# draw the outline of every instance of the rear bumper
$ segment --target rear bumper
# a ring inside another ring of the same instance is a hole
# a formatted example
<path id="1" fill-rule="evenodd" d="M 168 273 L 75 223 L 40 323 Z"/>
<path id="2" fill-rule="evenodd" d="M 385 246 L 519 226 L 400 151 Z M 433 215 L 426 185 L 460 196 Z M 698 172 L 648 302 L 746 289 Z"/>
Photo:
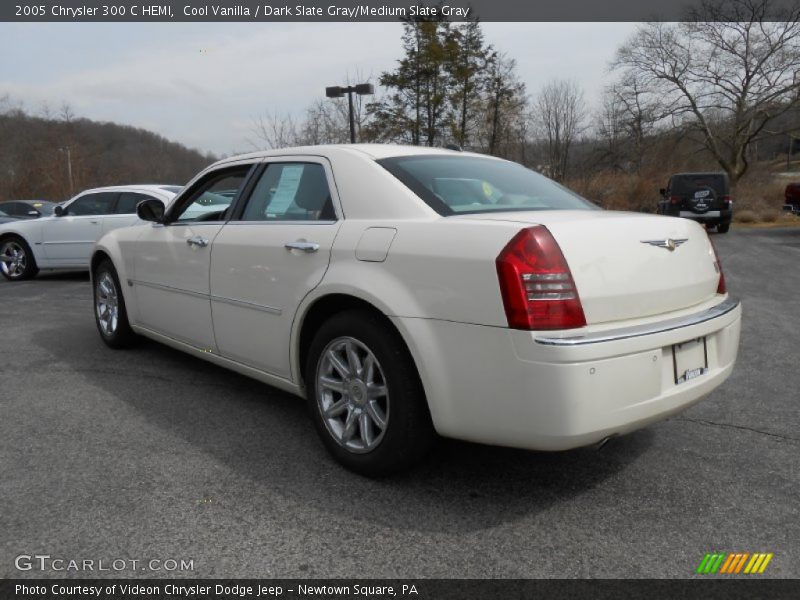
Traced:
<path id="1" fill-rule="evenodd" d="M 679 207 L 681 205 L 673 205 L 663 201 L 658 203 L 658 213 L 664 215 L 691 219 L 702 222 L 709 221 L 727 221 L 731 220 L 733 212 L 733 208 L 725 209 L 713 209 L 703 213 L 699 213 Z"/>
<path id="2" fill-rule="evenodd" d="M 705 213 L 696 213 L 692 211 L 681 210 L 677 216 L 684 218 L 687 218 L 699 221 L 729 221 L 732 217 L 732 210 L 710 210 Z"/>
<path id="3" fill-rule="evenodd" d="M 542 450 L 562 450 L 592 444 L 612 435 L 623 434 L 680 412 L 705 397 L 730 375 L 737 356 L 742 309 L 736 301 L 727 300 L 715 307 L 656 323 L 588 333 L 581 338 L 555 337 L 538 333 L 423 319 L 396 319 L 399 328 L 415 341 L 412 351 L 419 366 L 435 426 L 442 435 L 484 443 Z M 705 340 L 706 372 L 683 383 L 676 384 L 673 345 L 697 339 Z"/>

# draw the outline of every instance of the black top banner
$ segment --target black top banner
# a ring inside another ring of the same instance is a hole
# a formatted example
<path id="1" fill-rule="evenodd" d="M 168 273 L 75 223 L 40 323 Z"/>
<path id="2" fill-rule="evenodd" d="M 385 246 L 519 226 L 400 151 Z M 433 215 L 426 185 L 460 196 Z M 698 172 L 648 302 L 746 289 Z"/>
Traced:
<path id="1" fill-rule="evenodd" d="M 437 2 L 414 0 L 152 0 L 114 0 L 4 1 L 0 4 L 0 21 L 14 22 L 387 22 L 412 18 L 444 18 L 454 21 L 478 19 L 485 22 L 610 22 L 678 21 L 693 19 L 693 9 L 700 10 L 707 0 L 662 0 L 655 2 L 636 0 L 441 0 Z M 797 10 L 798 0 L 776 0 L 770 20 L 781 21 L 792 18 L 792 10 Z M 739 8 L 755 0 L 741 0 Z M 706 20 L 728 20 L 724 17 L 715 16 Z M 711 0 L 712 4 L 723 6 L 722 2 Z"/>

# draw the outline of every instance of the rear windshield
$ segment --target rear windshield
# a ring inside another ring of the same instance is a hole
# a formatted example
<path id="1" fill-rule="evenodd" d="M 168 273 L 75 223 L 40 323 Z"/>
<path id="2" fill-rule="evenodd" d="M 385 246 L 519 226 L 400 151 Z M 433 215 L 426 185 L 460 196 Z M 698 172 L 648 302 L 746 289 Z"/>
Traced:
<path id="1" fill-rule="evenodd" d="M 718 195 L 724 195 L 727 193 L 726 178 L 724 174 L 694 174 L 690 175 L 679 175 L 672 178 L 670 189 L 673 194 L 681 194 L 693 192 L 699 189 L 710 188 Z"/>
<path id="2" fill-rule="evenodd" d="M 577 210 L 598 209 L 593 204 L 553 181 L 516 163 L 487 158 L 467 156 L 417 155 L 384 159 L 377 161 L 441 215 L 466 214 L 513 211 L 550 210 Z"/>

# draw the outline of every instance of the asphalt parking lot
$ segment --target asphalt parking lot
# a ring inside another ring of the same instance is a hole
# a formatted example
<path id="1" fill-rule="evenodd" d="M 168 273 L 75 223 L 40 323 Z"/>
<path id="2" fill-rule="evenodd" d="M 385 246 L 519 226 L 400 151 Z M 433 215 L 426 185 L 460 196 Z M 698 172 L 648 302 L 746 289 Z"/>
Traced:
<path id="1" fill-rule="evenodd" d="M 764 576 L 800 578 L 800 234 L 800 228 L 736 231 L 716 237 L 730 291 L 745 303 L 740 359 L 732 378 L 705 400 L 682 415 L 596 448 L 547 455 L 443 440 L 427 463 L 410 473 L 376 482 L 346 472 L 328 458 L 299 399 L 149 341 L 130 351 L 111 351 L 102 344 L 94 326 L 88 277 L 82 274 L 44 275 L 30 282 L 0 284 L 0 577 L 62 576 L 66 573 L 16 570 L 15 556 L 39 554 L 66 559 L 193 560 L 193 571 L 122 570 L 117 576 L 258 577 L 647 577 L 690 577 L 707 551 L 771 552 L 775 555 Z M 66 574 L 85 576 L 115 575 L 111 572 Z"/>

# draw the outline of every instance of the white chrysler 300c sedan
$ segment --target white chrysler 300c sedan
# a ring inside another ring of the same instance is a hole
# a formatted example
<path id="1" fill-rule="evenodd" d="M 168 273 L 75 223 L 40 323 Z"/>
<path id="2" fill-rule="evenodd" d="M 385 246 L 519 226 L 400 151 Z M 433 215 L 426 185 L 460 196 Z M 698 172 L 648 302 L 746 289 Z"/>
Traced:
<path id="1" fill-rule="evenodd" d="M 34 219 L 17 220 L 0 225 L 0 273 L 8 280 L 15 281 L 29 279 L 36 276 L 40 269 L 88 269 L 95 242 L 106 232 L 140 222 L 136 214 L 136 205 L 145 199 L 168 204 L 181 187 L 166 185 L 131 185 L 98 188 L 86 190 L 55 208 L 54 214 Z"/>
<path id="2" fill-rule="evenodd" d="M 126 347 L 139 333 L 306 398 L 316 427 L 328 450 L 349 469 L 375 476 L 408 466 L 427 452 L 436 434 L 478 442 L 544 450 L 561 450 L 596 443 L 682 411 L 715 389 L 730 375 L 737 355 L 741 313 L 739 303 L 727 294 L 719 260 L 705 230 L 692 220 L 604 211 L 548 179 L 515 163 L 480 155 L 419 147 L 352 145 L 287 149 L 224 159 L 197 175 L 164 213 L 158 202 L 139 203 L 138 216 L 153 223 L 112 231 L 97 242 L 92 259 L 95 316 L 100 334 L 110 347 Z"/>

